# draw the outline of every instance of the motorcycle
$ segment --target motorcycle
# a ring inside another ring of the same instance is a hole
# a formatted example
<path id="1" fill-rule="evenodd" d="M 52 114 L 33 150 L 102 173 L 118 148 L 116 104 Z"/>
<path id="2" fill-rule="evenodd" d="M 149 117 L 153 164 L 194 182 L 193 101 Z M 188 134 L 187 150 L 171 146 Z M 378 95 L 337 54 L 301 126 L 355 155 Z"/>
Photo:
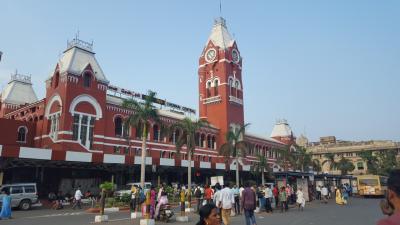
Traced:
<path id="1" fill-rule="evenodd" d="M 170 204 L 165 204 L 160 207 L 159 218 L 160 221 L 168 222 L 170 219 L 174 214 L 174 213 L 171 208 Z"/>

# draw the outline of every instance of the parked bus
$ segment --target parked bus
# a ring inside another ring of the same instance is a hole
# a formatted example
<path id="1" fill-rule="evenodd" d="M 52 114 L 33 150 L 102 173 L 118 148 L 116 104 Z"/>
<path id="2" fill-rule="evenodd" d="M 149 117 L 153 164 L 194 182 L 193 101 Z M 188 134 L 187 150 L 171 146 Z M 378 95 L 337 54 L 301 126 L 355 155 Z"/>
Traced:
<path id="1" fill-rule="evenodd" d="M 387 188 L 387 180 L 388 178 L 384 176 L 372 175 L 359 175 L 361 176 L 357 176 L 358 188 L 358 194 L 361 196 L 383 196 L 386 194 Z"/>

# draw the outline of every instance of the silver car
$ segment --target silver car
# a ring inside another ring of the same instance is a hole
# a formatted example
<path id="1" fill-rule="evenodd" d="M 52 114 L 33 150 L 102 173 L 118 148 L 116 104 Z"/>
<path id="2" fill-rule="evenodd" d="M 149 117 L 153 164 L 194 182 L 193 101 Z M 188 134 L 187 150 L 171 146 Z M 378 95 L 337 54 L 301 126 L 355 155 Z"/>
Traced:
<path id="1" fill-rule="evenodd" d="M 4 191 L 10 193 L 11 199 L 11 207 L 18 207 L 23 210 L 28 210 L 31 208 L 32 204 L 34 204 L 38 203 L 38 197 L 36 183 L 18 183 L 14 184 L 5 184 L 0 187 L 0 203 L 2 203 L 2 199 L 3 195 L 1 194 L 3 190 Z"/>

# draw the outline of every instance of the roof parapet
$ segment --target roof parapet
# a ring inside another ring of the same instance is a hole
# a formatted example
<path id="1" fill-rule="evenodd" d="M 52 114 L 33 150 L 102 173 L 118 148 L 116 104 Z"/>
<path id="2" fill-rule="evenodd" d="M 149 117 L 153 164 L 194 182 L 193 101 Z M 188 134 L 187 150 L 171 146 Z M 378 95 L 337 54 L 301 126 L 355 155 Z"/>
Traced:
<path id="1" fill-rule="evenodd" d="M 15 74 L 11 74 L 11 77 L 10 82 L 17 81 L 29 84 L 32 84 L 31 79 L 31 75 L 28 75 L 18 74 L 18 72 L 16 69 Z"/>
<path id="2" fill-rule="evenodd" d="M 73 40 L 69 41 L 67 39 L 67 50 L 71 48 L 76 47 L 80 48 L 93 53 L 93 41 L 89 42 L 84 41 L 80 39 L 79 38 L 78 33 Z"/>

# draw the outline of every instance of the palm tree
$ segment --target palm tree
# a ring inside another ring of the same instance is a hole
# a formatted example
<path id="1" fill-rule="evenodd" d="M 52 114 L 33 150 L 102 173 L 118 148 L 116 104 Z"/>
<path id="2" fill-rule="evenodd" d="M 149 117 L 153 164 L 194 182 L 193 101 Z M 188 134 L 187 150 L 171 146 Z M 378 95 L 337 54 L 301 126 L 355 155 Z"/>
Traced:
<path id="1" fill-rule="evenodd" d="M 159 115 L 156 109 L 153 105 L 155 101 L 156 92 L 150 91 L 150 89 L 145 97 L 145 101 L 142 103 L 137 102 L 136 100 L 130 99 L 125 99 L 122 105 L 124 109 L 132 110 L 134 113 L 127 118 L 127 123 L 136 128 L 137 132 L 141 132 L 142 147 L 141 156 L 141 168 L 140 183 L 143 189 L 144 187 L 145 177 L 145 173 L 146 151 L 148 131 L 148 122 L 152 121 L 160 123 Z"/>
<path id="2" fill-rule="evenodd" d="M 372 151 L 361 151 L 359 154 L 359 155 L 364 162 L 366 162 L 367 166 L 367 169 L 368 173 L 373 174 L 377 174 L 378 161 L 378 157 L 374 155 Z"/>
<path id="3" fill-rule="evenodd" d="M 171 129 L 173 132 L 176 128 L 181 130 L 176 142 L 176 148 L 177 154 L 179 157 L 181 149 L 185 144 L 187 152 L 188 160 L 188 193 L 189 209 L 191 206 L 190 207 L 191 197 L 191 162 L 192 156 L 194 153 L 196 145 L 196 132 L 202 127 L 208 126 L 208 122 L 204 120 L 200 120 L 192 121 L 189 117 L 188 119 L 187 117 L 177 123 L 172 125 L 170 129 Z"/>
<path id="4" fill-rule="evenodd" d="M 340 160 L 339 161 L 338 163 L 337 161 L 337 169 L 341 171 L 341 175 L 345 175 L 354 170 L 355 168 L 354 164 L 348 159 L 347 159 L 342 156 Z"/>
<path id="5" fill-rule="evenodd" d="M 295 165 L 294 158 L 292 154 L 290 154 L 290 150 L 289 147 L 285 147 L 287 148 L 277 149 L 276 148 L 277 156 L 277 164 L 281 167 L 283 167 L 284 171 L 288 171 L 289 167 Z"/>
<path id="6" fill-rule="evenodd" d="M 329 167 L 330 171 L 334 170 L 336 169 L 338 164 L 335 160 L 335 154 L 333 153 L 326 153 L 325 155 L 324 153 L 324 157 L 327 159 L 322 162 L 322 166 L 323 166 L 327 163 L 329 163 Z"/>
<path id="7" fill-rule="evenodd" d="M 297 146 L 295 147 L 296 151 L 291 153 L 292 157 L 291 156 L 294 169 L 299 170 L 303 172 L 306 170 L 308 170 L 309 166 L 311 166 L 312 162 L 312 155 L 306 151 L 307 150 L 303 147 Z"/>
<path id="8" fill-rule="evenodd" d="M 265 184 L 265 180 L 264 171 L 266 170 L 268 174 L 270 173 L 271 169 L 269 166 L 267 159 L 265 156 L 258 154 L 257 157 L 257 161 L 254 165 L 252 169 L 252 171 L 258 173 L 258 174 L 261 173 L 262 183 L 263 187 Z"/>
<path id="9" fill-rule="evenodd" d="M 247 144 L 244 140 L 244 138 L 245 128 L 250 124 L 246 124 L 237 129 L 230 129 L 226 134 L 226 143 L 225 143 L 220 147 L 219 151 L 221 155 L 223 155 L 228 161 L 231 157 L 235 159 L 236 168 L 236 185 L 239 186 L 239 158 L 241 157 L 245 157 L 246 155 L 247 148 Z"/>
<path id="10" fill-rule="evenodd" d="M 101 204 L 100 210 L 100 214 L 103 215 L 104 215 L 104 211 L 105 205 L 106 194 L 113 189 L 113 185 L 114 186 L 112 182 L 105 182 L 101 184 L 100 185 L 101 193 L 100 206 Z"/>

